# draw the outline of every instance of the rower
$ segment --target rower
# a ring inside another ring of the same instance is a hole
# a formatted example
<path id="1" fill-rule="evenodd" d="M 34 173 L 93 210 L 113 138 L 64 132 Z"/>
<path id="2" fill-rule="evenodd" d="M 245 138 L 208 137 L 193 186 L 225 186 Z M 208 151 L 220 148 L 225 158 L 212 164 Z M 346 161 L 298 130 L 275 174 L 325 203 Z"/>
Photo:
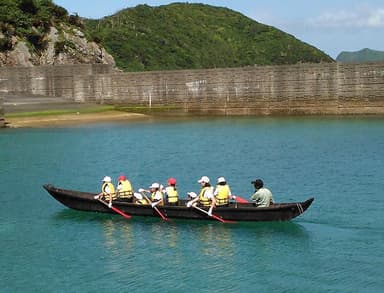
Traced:
<path id="1" fill-rule="evenodd" d="M 157 205 L 164 205 L 163 193 L 161 192 L 160 187 L 161 187 L 160 184 L 155 182 L 149 187 L 151 194 L 152 207 L 156 206 Z"/>
<path id="2" fill-rule="evenodd" d="M 107 176 L 105 176 L 102 181 L 103 185 L 102 183 L 101 192 L 93 198 L 98 199 L 99 199 L 103 197 L 107 202 L 108 200 L 108 207 L 111 208 L 112 206 L 112 200 L 115 200 L 116 198 L 116 194 L 114 185 L 112 183 L 111 177 Z"/>
<path id="3" fill-rule="evenodd" d="M 209 216 L 212 216 L 212 211 L 215 206 L 216 201 L 214 196 L 213 193 L 213 188 L 210 184 L 210 178 L 206 176 L 202 176 L 200 180 L 197 181 L 201 184 L 201 189 L 199 195 L 195 198 L 189 201 L 188 200 L 187 207 L 195 206 L 194 207 L 199 203 L 199 205 L 207 207 L 210 207 L 208 213 Z"/>
<path id="4" fill-rule="evenodd" d="M 124 175 L 120 175 L 118 179 L 117 190 L 117 197 L 122 200 L 127 200 L 125 201 L 132 202 L 133 200 L 133 189 L 131 184 L 129 180 Z"/>
<path id="5" fill-rule="evenodd" d="M 226 181 L 227 180 L 223 177 L 219 177 L 217 180 L 217 185 L 215 189 L 214 194 L 216 201 L 216 206 L 228 206 L 229 204 L 229 199 L 232 198 L 233 198 L 230 188 Z"/>
<path id="6" fill-rule="evenodd" d="M 167 203 L 170 205 L 178 205 L 179 198 L 178 196 L 178 192 L 176 186 L 176 179 L 172 177 L 167 180 L 167 182 L 168 186 L 163 190 L 163 192 L 167 199 Z"/>
<path id="7" fill-rule="evenodd" d="M 272 204 L 274 203 L 273 196 L 270 190 L 264 187 L 264 183 L 261 179 L 257 179 L 251 182 L 251 184 L 253 184 L 255 188 L 255 192 L 251 197 L 251 199 L 257 207 L 269 207 L 271 203 Z"/>

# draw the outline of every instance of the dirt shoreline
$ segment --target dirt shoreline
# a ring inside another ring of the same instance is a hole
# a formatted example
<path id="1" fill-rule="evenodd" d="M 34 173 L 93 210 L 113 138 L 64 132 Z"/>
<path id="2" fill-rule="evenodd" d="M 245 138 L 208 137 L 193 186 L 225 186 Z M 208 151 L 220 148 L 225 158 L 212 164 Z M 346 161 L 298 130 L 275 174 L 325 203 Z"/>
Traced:
<path id="1" fill-rule="evenodd" d="M 49 127 L 72 126 L 85 124 L 102 122 L 123 121 L 145 120 L 149 117 L 148 115 L 136 113 L 130 113 L 118 111 L 104 111 L 106 112 L 88 113 L 81 113 L 79 112 L 71 114 L 49 115 L 44 116 L 16 117 L 6 117 L 7 127 L 12 128 L 37 127 Z"/>

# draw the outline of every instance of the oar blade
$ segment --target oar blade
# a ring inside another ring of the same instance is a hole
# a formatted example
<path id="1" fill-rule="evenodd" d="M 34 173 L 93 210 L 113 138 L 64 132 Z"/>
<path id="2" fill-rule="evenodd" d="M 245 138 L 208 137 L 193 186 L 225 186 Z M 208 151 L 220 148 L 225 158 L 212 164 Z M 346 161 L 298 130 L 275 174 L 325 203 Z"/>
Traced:
<path id="1" fill-rule="evenodd" d="M 209 214 L 206 210 L 202 209 L 197 206 L 193 205 L 192 207 L 193 207 L 198 210 L 204 213 L 210 217 L 211 217 L 223 223 L 237 223 L 234 221 L 226 220 L 221 218 L 214 214 Z"/>
<path id="2" fill-rule="evenodd" d="M 164 213 L 160 213 L 162 212 L 155 206 L 154 208 L 163 220 L 168 221 L 169 219 L 162 214 Z"/>
<path id="3" fill-rule="evenodd" d="M 125 218 L 127 219 L 131 219 L 131 216 L 114 207 L 113 206 L 111 207 L 112 209 L 113 210 L 121 215 Z"/>
<path id="4" fill-rule="evenodd" d="M 249 203 L 249 201 L 241 197 L 237 196 L 236 195 L 235 201 L 239 203 Z"/>
<path id="5" fill-rule="evenodd" d="M 223 219 L 213 214 L 212 213 L 211 217 L 223 223 L 227 222 L 226 221 L 226 220 Z"/>
<path id="6" fill-rule="evenodd" d="M 212 213 L 212 217 L 216 219 L 217 220 L 218 220 L 223 223 L 236 223 L 236 221 L 228 220 L 223 219 L 213 214 Z"/>
<path id="7" fill-rule="evenodd" d="M 110 208 L 114 211 L 122 216 L 127 219 L 130 219 L 131 217 L 132 216 L 125 213 L 117 208 L 113 206 L 110 207 Z M 97 198 L 99 199 L 97 200 L 109 208 L 108 203 L 101 199 L 101 198 Z"/>

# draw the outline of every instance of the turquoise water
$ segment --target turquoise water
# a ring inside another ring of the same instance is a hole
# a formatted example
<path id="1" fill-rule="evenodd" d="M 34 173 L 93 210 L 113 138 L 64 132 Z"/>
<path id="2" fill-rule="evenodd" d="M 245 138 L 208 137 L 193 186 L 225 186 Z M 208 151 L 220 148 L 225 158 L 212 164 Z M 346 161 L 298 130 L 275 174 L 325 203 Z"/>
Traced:
<path id="1" fill-rule="evenodd" d="M 142 123 L 89 125 L 71 128 L 39 129 L 8 129 L 0 132 L 0 174 L 1 182 L 0 263 L 1 292 L 186 292 L 328 292 L 380 292 L 384 286 L 382 272 L 384 265 L 383 191 L 384 187 L 384 119 L 372 118 L 250 118 L 208 119 L 197 120 L 151 121 Z M 124 172 L 131 180 L 135 188 L 147 187 L 154 181 L 165 182 L 170 175 L 176 177 L 182 196 L 188 191 L 198 191 L 197 179 L 206 174 L 213 180 L 220 176 L 226 177 L 234 193 L 246 198 L 253 192 L 250 180 L 260 176 L 273 193 L 275 200 L 281 202 L 300 201 L 314 195 L 315 201 L 307 212 L 290 222 L 222 224 L 218 222 L 177 220 L 172 222 L 136 217 L 128 221 L 118 215 L 106 215 L 69 210 L 54 200 L 40 187 L 45 183 L 51 183 L 59 187 L 98 192 L 101 180 L 106 174 L 115 178 Z"/>

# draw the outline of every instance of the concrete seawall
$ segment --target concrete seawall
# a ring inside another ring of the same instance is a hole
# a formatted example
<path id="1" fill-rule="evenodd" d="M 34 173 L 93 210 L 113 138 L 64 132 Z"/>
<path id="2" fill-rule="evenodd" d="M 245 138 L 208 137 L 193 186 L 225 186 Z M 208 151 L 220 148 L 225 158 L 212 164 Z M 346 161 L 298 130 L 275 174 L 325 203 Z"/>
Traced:
<path id="1" fill-rule="evenodd" d="M 118 104 L 153 107 L 169 106 L 187 113 L 199 113 L 225 115 L 280 115 L 359 114 L 384 114 L 384 63 L 345 64 L 333 63 L 327 64 L 305 64 L 274 66 L 261 66 L 237 68 L 129 73 L 116 72 L 109 65 L 86 65 L 23 67 L 0 68 L 0 92 L 59 97 L 78 102 L 94 102 L 104 104 Z"/>

